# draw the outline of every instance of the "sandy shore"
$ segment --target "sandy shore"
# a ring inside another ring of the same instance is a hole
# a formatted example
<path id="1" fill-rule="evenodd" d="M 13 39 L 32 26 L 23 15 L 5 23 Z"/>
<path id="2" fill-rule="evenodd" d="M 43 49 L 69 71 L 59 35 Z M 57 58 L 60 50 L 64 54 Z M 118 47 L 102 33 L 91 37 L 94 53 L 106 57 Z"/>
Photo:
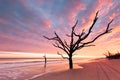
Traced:
<path id="1" fill-rule="evenodd" d="M 43 67 L 38 64 L 36 64 L 32 65 L 34 64 L 30 65 L 20 66 L 15 67 L 17 66 L 5 68 L 0 68 L 0 80 L 25 80 L 29 79 L 29 78 L 34 76 L 35 75 L 40 74 L 45 72 Z"/>
<path id="2" fill-rule="evenodd" d="M 116 60 L 99 59 L 85 59 L 81 60 L 81 59 L 79 60 L 74 60 L 74 68 L 73 70 L 69 70 L 68 66 L 68 62 L 67 61 L 57 62 L 56 63 L 54 62 L 49 64 L 48 63 L 46 68 L 42 67 L 45 65 L 38 63 L 30 63 L 8 64 L 0 65 L 0 80 L 120 80 L 120 59 Z"/>
<path id="3" fill-rule="evenodd" d="M 32 79 L 33 80 L 120 80 L 120 60 L 113 60 L 99 59 L 95 59 L 97 60 L 92 60 L 88 62 L 84 63 L 80 63 L 78 62 L 73 65 L 75 65 L 73 70 L 68 70 L 68 67 L 66 68 L 67 65 L 61 65 L 57 66 L 59 65 L 54 66 L 53 69 L 53 71 L 52 72 L 49 72 L 45 74 Z M 56 66 L 56 69 L 60 69 L 61 70 L 55 70 L 55 68 Z M 54 70 L 56 71 L 54 73 Z"/>
<path id="4" fill-rule="evenodd" d="M 0 80 L 30 80 L 35 78 L 39 76 L 41 76 L 50 72 L 57 72 L 61 71 L 62 68 L 58 68 L 57 66 L 63 65 L 61 66 L 66 66 L 65 62 L 63 61 L 55 61 L 47 63 L 47 67 L 45 68 L 44 69 L 44 64 L 41 64 L 41 62 L 29 62 L 15 63 L 9 63 L 5 64 L 7 63 L 0 64 Z M 68 68 L 66 67 L 62 70 L 66 70 Z"/>

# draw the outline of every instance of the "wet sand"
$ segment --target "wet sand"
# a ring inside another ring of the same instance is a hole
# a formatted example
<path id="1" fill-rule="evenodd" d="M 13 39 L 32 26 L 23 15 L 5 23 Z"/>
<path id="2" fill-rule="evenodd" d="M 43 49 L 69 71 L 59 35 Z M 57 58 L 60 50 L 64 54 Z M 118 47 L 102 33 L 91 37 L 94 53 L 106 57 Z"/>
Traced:
<path id="1" fill-rule="evenodd" d="M 50 72 L 41 76 L 39 76 L 31 80 L 120 80 L 120 59 L 116 60 L 99 59 L 98 59 L 94 59 L 96 60 L 92 60 L 88 62 L 82 63 L 80 63 L 78 62 L 73 65 L 78 65 L 73 67 L 75 68 L 73 70 L 64 69 L 64 67 L 66 66 L 57 66 L 56 64 L 57 69 L 58 67 L 60 68 L 65 70 L 63 70 L 55 72 Z"/>

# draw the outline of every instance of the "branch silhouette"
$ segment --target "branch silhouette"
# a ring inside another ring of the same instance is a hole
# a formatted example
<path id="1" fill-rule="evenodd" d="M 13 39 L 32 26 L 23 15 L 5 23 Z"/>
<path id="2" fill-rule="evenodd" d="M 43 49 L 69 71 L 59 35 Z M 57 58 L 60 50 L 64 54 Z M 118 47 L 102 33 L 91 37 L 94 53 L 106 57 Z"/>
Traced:
<path id="1" fill-rule="evenodd" d="M 61 55 L 58 51 L 57 54 L 59 55 L 64 59 L 70 59 L 68 57 L 64 57 L 62 53 Z"/>

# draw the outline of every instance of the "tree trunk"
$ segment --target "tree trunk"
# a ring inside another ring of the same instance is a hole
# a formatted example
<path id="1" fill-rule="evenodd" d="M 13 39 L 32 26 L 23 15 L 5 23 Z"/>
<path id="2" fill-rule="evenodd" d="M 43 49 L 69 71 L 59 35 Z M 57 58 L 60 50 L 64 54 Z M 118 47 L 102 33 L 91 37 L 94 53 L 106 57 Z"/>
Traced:
<path id="1" fill-rule="evenodd" d="M 47 60 L 46 56 L 44 56 L 44 68 L 46 68 Z"/>
<path id="2" fill-rule="evenodd" d="M 69 69 L 73 69 L 73 64 L 72 57 L 70 57 L 69 60 Z"/>

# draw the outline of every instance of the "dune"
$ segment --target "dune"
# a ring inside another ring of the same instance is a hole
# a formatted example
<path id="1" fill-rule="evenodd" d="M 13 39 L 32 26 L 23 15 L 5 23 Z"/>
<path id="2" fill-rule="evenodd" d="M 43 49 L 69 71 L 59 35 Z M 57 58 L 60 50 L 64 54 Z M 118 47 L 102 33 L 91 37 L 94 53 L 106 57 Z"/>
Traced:
<path id="1" fill-rule="evenodd" d="M 120 59 L 115 60 L 99 59 L 95 59 L 93 60 L 92 60 L 88 62 L 84 63 L 80 63 L 78 62 L 73 65 L 75 65 L 73 70 L 69 70 L 67 66 L 68 65 L 57 65 L 53 67 L 53 71 L 51 72 L 49 72 L 43 75 L 36 77 L 30 80 L 120 80 L 120 63 L 119 65 Z M 60 70 L 55 70 L 55 68 L 58 69 Z"/>

